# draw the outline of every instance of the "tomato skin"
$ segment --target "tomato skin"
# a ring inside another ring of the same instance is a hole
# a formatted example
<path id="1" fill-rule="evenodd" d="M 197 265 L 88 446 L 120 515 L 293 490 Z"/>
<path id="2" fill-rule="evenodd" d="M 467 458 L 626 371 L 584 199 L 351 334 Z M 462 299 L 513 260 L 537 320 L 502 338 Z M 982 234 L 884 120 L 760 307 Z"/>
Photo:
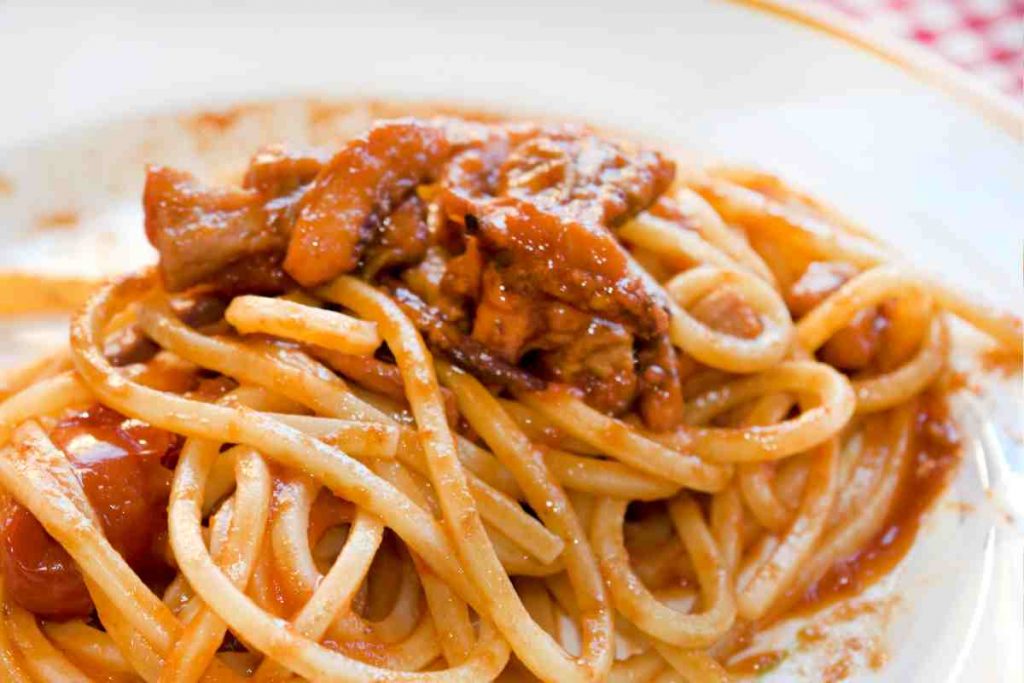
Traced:
<path id="1" fill-rule="evenodd" d="M 59 421 L 49 435 L 54 444 L 67 455 L 112 547 L 136 570 L 152 567 L 159 563 L 152 552 L 154 539 L 166 530 L 166 505 L 172 473 L 161 463 L 172 463 L 180 447 L 180 437 L 123 416 L 103 406 L 94 407 Z M 65 549 L 51 537 L 27 509 L 9 500 L 0 519 L 0 556 L 7 593 L 24 608 L 45 618 L 62 619 L 89 615 L 92 610 L 92 603 L 79 569 Z"/>
<path id="2" fill-rule="evenodd" d="M 8 504 L 0 528 L 3 575 L 7 594 L 22 607 L 44 618 L 63 619 L 88 615 L 92 609 L 92 602 L 79 569 L 65 549 L 46 533 L 43 527 L 27 509 L 17 504 Z"/>

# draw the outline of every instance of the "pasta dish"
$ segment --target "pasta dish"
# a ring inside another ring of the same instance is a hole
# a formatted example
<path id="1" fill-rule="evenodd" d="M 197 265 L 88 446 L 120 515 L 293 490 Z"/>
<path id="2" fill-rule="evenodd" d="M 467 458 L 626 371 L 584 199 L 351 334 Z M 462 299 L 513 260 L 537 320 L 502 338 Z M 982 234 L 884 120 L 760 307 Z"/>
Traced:
<path id="1" fill-rule="evenodd" d="M 438 118 L 386 119 L 332 151 L 261 148 L 237 186 L 215 187 L 172 167 L 148 167 L 143 198 L 146 236 L 159 254 L 158 265 L 102 285 L 72 318 L 69 348 L 8 373 L 0 397 L 0 666 L 7 681 L 321 681 L 719 681 L 748 672 L 740 655 L 752 636 L 773 623 L 856 593 L 896 564 L 913 541 L 919 518 L 959 463 L 959 436 L 947 406 L 950 317 L 957 316 L 1014 355 L 1022 351 L 1021 323 L 909 270 L 876 240 L 823 204 L 767 174 L 735 167 L 679 168 L 666 154 L 573 125 Z"/>

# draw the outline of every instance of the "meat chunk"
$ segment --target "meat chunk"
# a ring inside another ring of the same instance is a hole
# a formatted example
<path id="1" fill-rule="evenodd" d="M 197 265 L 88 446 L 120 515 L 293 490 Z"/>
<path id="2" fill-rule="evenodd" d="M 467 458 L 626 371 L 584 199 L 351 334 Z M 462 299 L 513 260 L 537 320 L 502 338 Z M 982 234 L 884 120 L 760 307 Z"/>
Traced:
<path id="1" fill-rule="evenodd" d="M 507 362 L 516 363 L 530 340 L 537 332 L 538 323 L 535 303 L 528 297 L 514 291 L 506 285 L 498 271 L 490 265 L 484 272 L 482 278 L 481 299 L 476 309 L 472 333 L 472 338 L 490 349 Z"/>
<path id="2" fill-rule="evenodd" d="M 408 288 L 390 282 L 393 297 L 411 319 L 433 349 L 441 353 L 455 363 L 471 371 L 484 382 L 516 390 L 530 391 L 543 389 L 544 383 L 529 373 L 509 363 L 480 342 L 465 335 L 443 317 L 439 310 L 428 305 Z"/>
<path id="3" fill-rule="evenodd" d="M 497 195 L 528 200 L 543 210 L 585 223 L 611 226 L 627 216 L 644 209 L 669 187 L 675 176 L 675 163 L 656 152 L 641 148 L 631 148 L 576 130 L 569 129 L 563 132 L 532 137 L 516 147 L 502 166 Z"/>
<path id="4" fill-rule="evenodd" d="M 676 352 L 667 335 L 662 335 L 642 345 L 638 350 L 637 359 L 640 386 L 639 403 L 639 411 L 646 426 L 655 431 L 666 431 L 674 428 L 682 422 L 684 409 L 683 394 Z"/>
<path id="5" fill-rule="evenodd" d="M 632 405 L 638 386 L 633 351 L 633 338 L 622 326 L 595 318 L 583 333 L 568 343 L 540 356 L 540 364 L 550 379 L 579 387 L 584 393 L 586 402 L 597 409 L 610 414 L 620 414 Z"/>
<path id="6" fill-rule="evenodd" d="M 147 337 L 137 325 L 131 325 L 120 330 L 107 339 L 104 346 L 104 354 L 114 366 L 119 367 L 146 362 L 155 356 L 159 350 L 159 346 Z M 199 328 L 211 325 L 223 319 L 223 314 L 227 304 L 220 298 L 213 296 L 193 296 L 185 298 L 175 298 L 171 300 L 171 306 L 180 319 L 191 327 Z"/>
<path id="7" fill-rule="evenodd" d="M 427 249 L 428 231 L 426 220 L 426 207 L 418 195 L 412 194 L 392 213 L 380 223 L 376 237 L 366 249 L 363 268 L 364 277 L 372 279 L 382 271 L 415 264 L 423 258 Z"/>
<path id="8" fill-rule="evenodd" d="M 282 293 L 296 286 L 294 282 L 285 272 L 282 267 L 282 254 L 278 252 L 262 252 L 242 258 L 230 264 L 203 280 L 202 285 L 205 291 L 229 298 L 244 294 L 274 295 Z"/>
<path id="9" fill-rule="evenodd" d="M 549 351 L 567 345 L 581 335 L 585 335 L 596 317 L 574 307 L 543 295 L 529 296 L 520 293 L 503 280 L 503 271 L 492 265 L 487 266 L 482 279 L 481 296 L 475 311 L 472 337 L 497 352 L 508 362 L 518 363 L 525 353 L 536 350 Z"/>
<path id="10" fill-rule="evenodd" d="M 316 262 L 295 268 L 335 268 L 327 262 L 340 264 L 341 272 L 353 269 L 365 251 L 370 276 L 386 268 L 414 263 L 423 256 L 427 238 L 423 203 L 413 196 L 392 209 L 415 184 L 415 167 L 434 164 L 439 153 L 429 144 L 417 153 L 415 136 L 407 130 L 420 124 L 404 123 L 379 126 L 366 139 L 354 141 L 325 166 L 325 159 L 317 153 L 296 153 L 280 147 L 265 148 L 252 159 L 241 190 L 211 190 L 200 186 L 190 174 L 163 168 L 150 169 L 145 196 L 147 234 L 161 255 L 161 272 L 168 290 L 180 290 L 201 283 L 224 294 L 280 292 L 293 284 L 283 265 L 296 223 L 302 228 L 299 243 L 322 249 L 314 257 L 296 245 L 293 261 L 298 264 L 305 254 Z"/>
<path id="11" fill-rule="evenodd" d="M 464 297 L 445 287 L 444 283 L 453 259 L 439 246 L 429 246 L 421 262 L 402 271 L 400 278 L 405 287 L 431 307 L 437 310 L 445 321 L 459 326 L 461 331 L 468 333 L 471 323 L 471 308 Z"/>
<path id="12" fill-rule="evenodd" d="M 927 297 L 915 296 L 905 296 L 884 301 L 879 307 L 879 314 L 885 321 L 885 328 L 880 339 L 878 353 L 874 360 L 880 370 L 887 371 L 896 368 L 910 360 L 919 348 L 928 329 L 932 314 L 932 302 Z"/>
<path id="13" fill-rule="evenodd" d="M 568 304 L 552 300 L 543 303 L 538 317 L 542 320 L 538 334 L 530 343 L 530 348 L 548 350 L 555 349 L 569 343 L 589 328 L 593 319 L 592 316 Z"/>
<path id="14" fill-rule="evenodd" d="M 446 264 L 441 282 L 441 289 L 445 294 L 465 301 L 474 302 L 480 300 L 486 261 L 479 241 L 476 237 L 470 236 L 465 239 L 465 246 L 463 252 L 457 256 L 452 257 Z"/>
<path id="15" fill-rule="evenodd" d="M 284 197 L 294 193 L 312 182 L 320 172 L 328 157 L 318 151 L 302 151 L 290 149 L 280 145 L 270 145 L 260 150 L 251 160 L 243 181 L 243 188 L 255 190 L 265 197 L 270 198 Z"/>
<path id="16" fill-rule="evenodd" d="M 624 145 L 600 138 L 577 126 L 538 127 L 532 126 L 506 126 L 493 128 L 487 135 L 479 135 L 446 166 L 442 184 L 447 192 L 467 200 L 479 200 L 489 197 L 512 197 L 531 202 L 541 210 L 581 222 L 611 226 L 648 206 L 671 185 L 675 174 L 675 164 L 655 151 Z"/>
<path id="17" fill-rule="evenodd" d="M 468 213 L 479 226 L 479 234 L 485 249 L 493 255 L 494 261 L 502 271 L 502 280 L 517 291 L 529 296 L 539 292 L 613 321 L 623 323 L 645 338 L 665 332 L 668 324 L 667 307 L 660 290 L 634 264 L 621 244 L 602 226 L 565 219 L 537 208 L 534 204 L 513 198 L 503 198 L 472 204 Z M 455 220 L 465 220 L 465 215 L 456 214 Z"/>
<path id="18" fill-rule="evenodd" d="M 733 336 L 748 339 L 756 338 L 762 331 L 763 325 L 756 311 L 734 291 L 728 288 L 723 288 L 715 291 L 701 298 L 689 311 L 692 316 L 709 327 Z"/>
<path id="19" fill-rule="evenodd" d="M 160 254 L 160 272 L 166 288 L 171 291 L 181 290 L 210 278 L 227 267 L 255 255 L 277 254 L 283 251 L 288 239 L 287 231 L 270 218 L 263 195 L 252 189 L 211 189 L 200 185 L 191 174 L 163 167 L 149 167 L 143 198 L 147 238 Z"/>
<path id="20" fill-rule="evenodd" d="M 637 266 L 607 227 L 650 204 L 673 181 L 674 165 L 656 153 L 604 141 L 579 128 L 563 127 L 522 132 L 518 140 L 496 135 L 456 156 L 446 170 L 441 198 L 450 219 L 470 233 L 478 231 L 483 248 L 500 267 L 505 299 L 514 295 L 535 299 L 539 293 L 570 304 L 591 313 L 625 325 L 644 338 L 662 333 L 669 321 L 660 288 Z M 490 315 L 500 307 L 491 307 L 484 312 L 488 319 L 487 329 L 495 329 L 498 323 L 521 332 L 528 328 L 524 315 L 502 322 Z M 517 345 L 506 341 L 505 350 Z"/>
<path id="21" fill-rule="evenodd" d="M 314 153 L 300 154 L 277 147 L 268 147 L 256 154 L 250 164 L 241 189 L 210 189 L 201 185 L 189 173 L 161 167 L 148 168 L 144 200 L 147 236 L 160 254 L 160 270 L 166 289 L 177 291 L 202 283 L 209 289 L 229 296 L 239 293 L 278 293 L 293 285 L 281 266 L 299 200 L 322 166 L 323 159 Z"/>
<path id="22" fill-rule="evenodd" d="M 449 218 L 479 243 L 491 263 L 483 270 L 471 336 L 512 364 L 529 351 L 541 350 L 541 368 L 550 378 L 582 388 L 590 403 L 616 413 L 632 404 L 639 383 L 633 357 L 633 334 L 642 339 L 658 338 L 668 327 L 667 307 L 660 288 L 638 267 L 608 228 L 645 207 L 667 188 L 674 176 L 674 165 L 657 154 L 603 141 L 575 127 L 529 131 L 516 142 L 500 136 L 456 156 L 446 171 L 441 199 Z M 676 376 L 669 371 L 650 392 L 662 396 Z M 666 413 L 662 422 L 676 419 Z"/>
<path id="23" fill-rule="evenodd" d="M 160 348 L 157 344 L 144 335 L 140 328 L 136 326 L 129 326 L 112 335 L 104 344 L 104 354 L 114 367 L 121 367 L 148 361 L 159 352 Z"/>
<path id="24" fill-rule="evenodd" d="M 509 141 L 505 136 L 492 136 L 479 144 L 468 147 L 452 157 L 445 169 L 442 178 L 442 186 L 446 191 L 455 193 L 468 199 L 477 199 L 494 195 L 500 180 L 501 166 L 512 150 Z"/>
<path id="25" fill-rule="evenodd" d="M 330 160 L 302 200 L 284 263 L 285 271 L 304 286 L 314 286 L 342 273 L 353 271 L 359 264 L 362 249 L 373 233 L 373 221 L 382 219 L 420 183 L 438 175 L 449 154 L 449 146 L 442 128 L 411 120 L 400 120 L 378 124 L 366 135 L 352 140 Z"/>

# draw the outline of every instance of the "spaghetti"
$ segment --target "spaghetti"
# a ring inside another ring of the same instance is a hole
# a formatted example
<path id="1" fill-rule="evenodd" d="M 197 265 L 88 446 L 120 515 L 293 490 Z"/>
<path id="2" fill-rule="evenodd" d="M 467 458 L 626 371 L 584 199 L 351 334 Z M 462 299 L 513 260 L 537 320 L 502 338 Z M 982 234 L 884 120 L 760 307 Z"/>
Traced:
<path id="1" fill-rule="evenodd" d="M 331 156 L 267 149 L 254 157 L 241 188 L 208 189 L 185 172 L 149 168 L 145 196 L 147 235 L 161 255 L 160 265 L 103 286 L 73 318 L 70 348 L 9 374 L 0 385 L 0 486 L 3 490 L 0 661 L 6 681 L 374 680 L 719 681 L 744 637 L 805 605 L 831 575 L 860 556 L 915 494 L 907 471 L 942 433 L 945 457 L 931 463 L 948 475 L 956 461 L 956 435 L 941 409 L 951 313 L 969 322 L 1011 353 L 1021 353 L 1021 324 L 895 265 L 884 248 L 822 205 L 762 173 L 715 168 L 675 178 L 675 164 L 658 152 L 602 138 L 581 127 L 404 119 L 381 122 Z"/>

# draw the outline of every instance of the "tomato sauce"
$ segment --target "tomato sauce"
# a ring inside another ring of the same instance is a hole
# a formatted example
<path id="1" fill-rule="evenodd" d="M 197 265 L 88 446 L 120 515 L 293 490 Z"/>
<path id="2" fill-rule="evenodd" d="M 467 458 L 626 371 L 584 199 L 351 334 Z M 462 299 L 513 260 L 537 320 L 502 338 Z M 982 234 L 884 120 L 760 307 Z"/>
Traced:
<path id="1" fill-rule="evenodd" d="M 1022 359 L 1020 353 L 1014 350 L 1008 350 L 997 346 L 985 351 L 981 356 L 982 367 L 987 371 L 991 373 L 997 373 L 1005 377 L 1011 377 L 1015 374 L 1020 373 L 1022 369 Z"/>
<path id="2" fill-rule="evenodd" d="M 959 438 L 955 424 L 950 417 L 945 395 L 937 392 L 931 392 L 921 396 L 911 443 L 912 452 L 907 471 L 903 473 L 895 501 L 882 528 L 862 549 L 838 562 L 818 581 L 807 589 L 791 612 L 806 613 L 858 594 L 894 568 L 911 547 L 924 516 L 954 474 L 961 457 Z"/>
<path id="3" fill-rule="evenodd" d="M 321 489 L 310 510 L 308 537 L 310 547 L 315 547 L 326 531 L 331 528 L 353 520 L 355 512 L 352 504 L 336 497 L 326 489 Z"/>
<path id="4" fill-rule="evenodd" d="M 786 656 L 786 652 L 777 650 L 769 650 L 752 654 L 730 663 L 727 667 L 728 672 L 735 676 L 754 676 L 764 674 L 778 667 Z"/>
<path id="5" fill-rule="evenodd" d="M 68 457 L 88 499 L 99 518 L 108 541 L 137 572 L 144 573 L 157 569 L 160 563 L 153 542 L 166 531 L 166 503 L 169 493 L 173 466 L 181 444 L 178 436 L 124 416 L 110 409 L 97 405 L 62 420 L 51 431 L 50 438 Z M 88 615 L 92 610 L 92 603 L 78 567 L 64 548 L 52 538 L 25 507 L 8 500 L 0 520 L 0 557 L 8 594 L 24 608 L 40 616 L 57 619 Z"/>

